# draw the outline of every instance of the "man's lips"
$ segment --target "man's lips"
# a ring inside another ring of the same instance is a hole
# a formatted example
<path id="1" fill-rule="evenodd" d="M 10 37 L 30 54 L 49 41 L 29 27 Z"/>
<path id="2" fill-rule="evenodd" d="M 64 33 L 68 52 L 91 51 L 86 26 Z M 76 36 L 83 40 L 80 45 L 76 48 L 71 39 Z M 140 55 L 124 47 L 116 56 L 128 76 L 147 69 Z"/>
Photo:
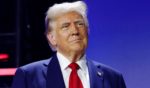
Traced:
<path id="1" fill-rule="evenodd" d="M 73 42 L 80 42 L 82 40 L 80 39 L 76 39 L 76 40 L 71 41 Z"/>
<path id="2" fill-rule="evenodd" d="M 79 38 L 75 38 L 70 40 L 72 42 L 80 42 L 82 40 Z"/>

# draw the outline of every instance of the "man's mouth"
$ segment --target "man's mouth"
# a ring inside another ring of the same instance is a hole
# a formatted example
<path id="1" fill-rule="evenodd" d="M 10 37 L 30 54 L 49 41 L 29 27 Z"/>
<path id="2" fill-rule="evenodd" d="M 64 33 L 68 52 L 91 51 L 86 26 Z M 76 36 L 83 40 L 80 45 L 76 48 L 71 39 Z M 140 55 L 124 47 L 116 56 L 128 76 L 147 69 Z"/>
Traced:
<path id="1" fill-rule="evenodd" d="M 81 41 L 81 38 L 77 37 L 76 38 L 74 37 L 71 41 L 71 42 L 76 43 Z"/>

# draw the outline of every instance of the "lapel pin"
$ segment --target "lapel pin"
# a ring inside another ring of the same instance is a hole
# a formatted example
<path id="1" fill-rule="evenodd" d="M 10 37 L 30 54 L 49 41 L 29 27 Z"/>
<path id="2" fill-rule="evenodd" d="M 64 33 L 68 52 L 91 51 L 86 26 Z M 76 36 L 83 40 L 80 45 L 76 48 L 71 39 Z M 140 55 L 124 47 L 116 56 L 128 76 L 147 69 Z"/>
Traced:
<path id="1" fill-rule="evenodd" d="M 102 73 L 101 72 L 97 72 L 98 76 L 102 76 Z"/>

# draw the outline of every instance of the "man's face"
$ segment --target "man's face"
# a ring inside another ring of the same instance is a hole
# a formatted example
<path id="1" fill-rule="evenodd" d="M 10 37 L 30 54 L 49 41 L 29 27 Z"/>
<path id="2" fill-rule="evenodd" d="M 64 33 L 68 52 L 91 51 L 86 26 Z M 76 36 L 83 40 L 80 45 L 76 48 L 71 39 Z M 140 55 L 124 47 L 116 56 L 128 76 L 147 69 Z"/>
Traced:
<path id="1" fill-rule="evenodd" d="M 56 44 L 56 50 L 62 53 L 68 53 L 73 52 L 84 53 L 85 50 L 87 46 L 88 33 L 87 32 L 87 25 L 86 27 L 85 22 L 82 16 L 76 12 L 69 12 L 67 13 L 66 13 L 57 17 L 55 20 L 55 26 L 53 32 L 54 33 L 53 38 Z"/>

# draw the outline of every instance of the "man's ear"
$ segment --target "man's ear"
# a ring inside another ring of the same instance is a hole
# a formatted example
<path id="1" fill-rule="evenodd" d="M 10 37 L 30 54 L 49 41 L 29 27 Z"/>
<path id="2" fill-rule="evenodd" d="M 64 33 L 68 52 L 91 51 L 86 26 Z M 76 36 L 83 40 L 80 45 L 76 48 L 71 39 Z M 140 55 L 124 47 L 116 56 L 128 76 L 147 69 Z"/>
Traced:
<path id="1" fill-rule="evenodd" d="M 56 39 L 54 34 L 52 33 L 48 33 L 47 36 L 47 38 L 50 44 L 54 46 L 56 46 Z"/>

